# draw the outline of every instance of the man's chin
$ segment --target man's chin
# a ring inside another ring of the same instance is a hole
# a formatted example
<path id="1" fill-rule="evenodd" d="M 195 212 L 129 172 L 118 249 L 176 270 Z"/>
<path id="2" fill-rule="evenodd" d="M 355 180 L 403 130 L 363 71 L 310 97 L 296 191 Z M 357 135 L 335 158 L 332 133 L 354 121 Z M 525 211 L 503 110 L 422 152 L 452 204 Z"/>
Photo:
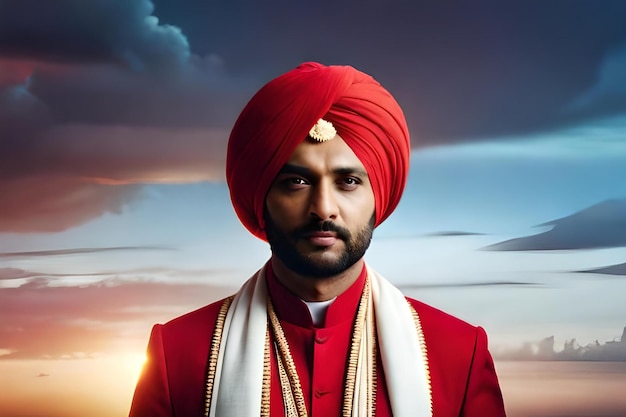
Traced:
<path id="1" fill-rule="evenodd" d="M 303 274 L 317 279 L 330 278 L 343 272 L 347 269 L 346 260 L 347 262 L 346 256 L 339 254 L 329 253 L 329 250 L 322 253 L 316 253 L 306 257 L 307 270 L 310 274 Z"/>

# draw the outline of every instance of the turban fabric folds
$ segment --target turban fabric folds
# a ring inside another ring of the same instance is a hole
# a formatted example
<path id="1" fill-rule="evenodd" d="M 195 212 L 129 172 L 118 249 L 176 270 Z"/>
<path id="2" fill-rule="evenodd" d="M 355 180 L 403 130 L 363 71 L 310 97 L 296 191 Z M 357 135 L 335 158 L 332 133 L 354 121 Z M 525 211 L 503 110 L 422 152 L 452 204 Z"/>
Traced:
<path id="1" fill-rule="evenodd" d="M 410 152 L 410 139 L 404 115 L 396 100 L 372 77 L 349 66 L 330 66 L 309 62 L 301 65 L 269 82 L 256 93 L 242 111 L 231 132 L 227 149 L 226 176 L 233 205 L 240 220 L 250 232 L 261 239 L 266 240 L 263 218 L 266 194 L 279 171 L 289 159 L 297 146 L 307 137 L 309 131 L 321 117 L 332 123 L 340 136 L 352 150 L 368 172 L 375 199 L 375 225 L 378 225 L 388 217 L 398 204 L 407 180 Z"/>

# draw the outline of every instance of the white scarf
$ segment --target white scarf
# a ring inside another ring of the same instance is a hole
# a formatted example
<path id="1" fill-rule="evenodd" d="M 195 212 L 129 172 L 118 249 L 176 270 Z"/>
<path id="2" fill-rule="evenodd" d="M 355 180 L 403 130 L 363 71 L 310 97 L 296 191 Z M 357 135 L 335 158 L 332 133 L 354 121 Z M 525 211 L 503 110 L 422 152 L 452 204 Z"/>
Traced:
<path id="1" fill-rule="evenodd" d="M 259 417 L 261 412 L 264 354 L 267 326 L 267 290 L 264 273 L 262 268 L 243 285 L 235 296 L 225 318 L 211 399 L 210 417 Z M 368 268 L 367 272 L 371 283 L 372 299 L 381 359 L 391 407 L 394 417 L 432 417 L 432 402 L 426 349 L 418 318 L 401 292 L 375 271 Z M 359 396 L 359 386 L 364 386 L 364 372 L 359 372 L 355 389 L 355 397 Z M 352 409 L 353 416 L 363 417 L 364 407 Z"/>

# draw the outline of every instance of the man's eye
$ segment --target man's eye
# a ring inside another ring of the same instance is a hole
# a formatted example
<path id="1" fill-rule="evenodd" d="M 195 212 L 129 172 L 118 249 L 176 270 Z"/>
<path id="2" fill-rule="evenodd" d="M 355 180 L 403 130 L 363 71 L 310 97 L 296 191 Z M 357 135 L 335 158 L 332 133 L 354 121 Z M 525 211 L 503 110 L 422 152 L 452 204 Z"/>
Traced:
<path id="1" fill-rule="evenodd" d="M 362 183 L 359 179 L 352 177 L 344 177 L 340 182 L 340 186 L 344 188 L 344 189 L 351 190 L 355 188 Z"/>
<path id="2" fill-rule="evenodd" d="M 308 185 L 308 183 L 305 179 L 298 177 L 289 177 L 281 181 L 282 186 L 286 188 L 287 189 L 299 189 Z"/>

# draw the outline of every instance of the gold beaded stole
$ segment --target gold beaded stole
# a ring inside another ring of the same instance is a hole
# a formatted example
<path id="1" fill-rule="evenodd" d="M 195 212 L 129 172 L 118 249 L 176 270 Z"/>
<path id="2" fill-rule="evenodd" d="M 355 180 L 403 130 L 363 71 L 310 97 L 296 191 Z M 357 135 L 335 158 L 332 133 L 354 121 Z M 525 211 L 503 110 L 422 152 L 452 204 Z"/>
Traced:
<path id="1" fill-rule="evenodd" d="M 204 416 L 208 417 L 210 411 L 211 401 L 216 373 L 218 359 L 224 326 L 226 315 L 235 296 L 231 296 L 226 298 L 220 308 L 216 321 L 211 341 L 209 353 L 209 359 L 207 369 L 207 374 L 205 388 L 205 407 Z"/>
<path id="2" fill-rule="evenodd" d="M 377 379 L 376 370 L 376 332 L 369 277 L 360 300 L 353 329 L 348 364 L 345 379 L 345 388 L 342 412 L 343 417 L 364 415 L 371 416 L 375 415 L 376 400 L 375 396 Z M 273 346 L 277 361 L 277 367 L 286 417 L 307 417 L 307 413 L 304 396 L 288 343 L 269 296 L 267 300 L 268 322 L 264 353 L 261 411 L 261 417 L 270 417 L 270 390 L 271 374 L 270 331 L 274 341 Z M 205 417 L 209 416 L 216 372 L 225 319 L 234 297 L 228 297 L 221 306 L 212 337 L 206 376 Z M 407 300 L 415 324 L 418 337 L 424 355 L 426 355 L 426 346 L 418 314 Z M 430 392 L 430 376 L 427 371 L 428 386 Z"/>

